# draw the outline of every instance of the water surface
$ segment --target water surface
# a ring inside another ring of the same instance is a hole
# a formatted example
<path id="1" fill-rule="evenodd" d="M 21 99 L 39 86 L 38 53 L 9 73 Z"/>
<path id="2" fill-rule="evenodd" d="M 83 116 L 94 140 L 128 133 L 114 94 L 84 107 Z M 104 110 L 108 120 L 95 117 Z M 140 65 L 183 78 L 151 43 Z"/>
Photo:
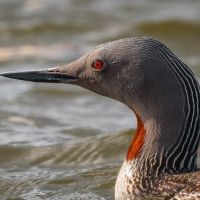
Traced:
<path id="1" fill-rule="evenodd" d="M 122 104 L 107 98 L 96 95 L 80 88 L 66 85 L 36 84 L 1 78 L 0 85 L 0 199 L 37 200 L 46 199 L 50 200 L 61 199 L 113 199 L 114 187 L 115 180 L 136 125 L 132 112 Z M 164 42 L 168 46 L 192 68 L 196 75 L 200 76 L 200 4 L 198 0 L 185 1 L 131 0 L 122 1 L 118 0 L 62 0 L 58 1 L 50 0 L 0 0 L 0 72 L 46 68 L 64 64 L 72 61 L 95 46 L 104 42 L 125 37 L 148 36 L 156 38 Z"/>

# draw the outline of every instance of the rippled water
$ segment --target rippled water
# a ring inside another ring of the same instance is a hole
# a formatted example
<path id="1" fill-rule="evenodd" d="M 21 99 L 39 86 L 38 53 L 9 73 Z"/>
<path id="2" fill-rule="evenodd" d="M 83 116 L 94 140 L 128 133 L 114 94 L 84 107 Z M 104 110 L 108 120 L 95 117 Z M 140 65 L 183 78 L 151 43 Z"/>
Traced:
<path id="1" fill-rule="evenodd" d="M 0 198 L 1 199 L 12 199 L 35 200 L 46 199 L 50 200 L 57 199 L 113 199 L 114 187 L 115 180 L 136 124 L 132 113 L 122 104 L 79 88 L 65 85 L 35 84 L 0 78 Z M 100 43 L 125 37 L 146 36 L 154 37 L 163 41 L 180 57 L 189 65 L 198 76 L 200 75 L 200 4 L 199 0 L 183 1 L 177 0 L 173 1 L 145 0 L 101 0 L 61 0 L 57 1 L 51 0 L 0 0 L 0 72 L 45 68 L 70 62 L 96 45 Z"/>

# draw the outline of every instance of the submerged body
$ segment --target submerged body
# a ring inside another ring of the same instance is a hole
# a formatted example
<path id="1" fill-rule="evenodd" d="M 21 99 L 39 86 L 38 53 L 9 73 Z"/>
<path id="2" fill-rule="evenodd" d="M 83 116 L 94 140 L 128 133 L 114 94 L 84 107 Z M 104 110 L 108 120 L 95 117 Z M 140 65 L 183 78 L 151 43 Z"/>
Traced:
<path id="1" fill-rule="evenodd" d="M 50 82 L 74 84 L 119 101 L 128 106 L 136 115 L 138 122 L 138 128 L 129 148 L 124 162 L 117 179 L 115 190 L 115 197 L 117 200 L 126 199 L 133 199 L 136 197 L 162 197 L 166 199 L 200 199 L 200 172 L 197 167 L 197 153 L 200 137 L 200 89 L 199 84 L 191 70 L 164 45 L 158 41 L 148 38 L 128 38 L 104 44 L 97 47 L 76 61 L 66 66 L 56 68 L 43 71 L 35 71 L 3 74 L 3 76 L 24 80 L 40 82 Z"/>

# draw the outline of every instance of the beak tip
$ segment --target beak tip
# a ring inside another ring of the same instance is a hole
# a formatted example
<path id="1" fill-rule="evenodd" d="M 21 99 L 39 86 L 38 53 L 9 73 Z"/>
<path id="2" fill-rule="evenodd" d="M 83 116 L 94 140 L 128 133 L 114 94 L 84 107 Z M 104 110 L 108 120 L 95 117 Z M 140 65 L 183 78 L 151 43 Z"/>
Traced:
<path id="1" fill-rule="evenodd" d="M 15 78 L 13 77 L 17 74 L 15 73 L 1 73 L 0 76 L 8 78 Z"/>
<path id="2" fill-rule="evenodd" d="M 10 73 L 1 73 L 0 76 L 9 78 Z"/>

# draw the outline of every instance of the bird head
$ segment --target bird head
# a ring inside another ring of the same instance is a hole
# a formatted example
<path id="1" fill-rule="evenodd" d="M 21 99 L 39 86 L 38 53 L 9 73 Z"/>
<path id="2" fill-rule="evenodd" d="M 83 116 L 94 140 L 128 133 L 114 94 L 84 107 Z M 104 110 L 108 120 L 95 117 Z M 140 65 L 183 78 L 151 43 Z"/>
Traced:
<path id="1" fill-rule="evenodd" d="M 177 83 L 172 74 L 168 73 L 168 71 L 163 60 L 158 57 L 155 52 L 165 47 L 163 44 L 155 40 L 148 38 L 127 38 L 103 44 L 96 47 L 72 63 L 66 65 L 45 70 L 40 70 L 20 72 L 8 73 L 0 74 L 3 76 L 10 78 L 36 82 L 63 83 L 72 84 L 80 86 L 99 94 L 119 101 L 134 109 L 134 107 L 145 109 L 144 107 L 151 107 L 152 101 L 156 101 L 155 98 L 163 98 L 163 101 L 157 101 L 160 102 L 165 102 L 167 98 L 164 97 L 169 95 L 169 91 L 172 95 L 173 90 L 176 96 L 178 92 L 174 90 L 175 86 Z M 175 81 L 171 81 L 173 78 Z"/>

